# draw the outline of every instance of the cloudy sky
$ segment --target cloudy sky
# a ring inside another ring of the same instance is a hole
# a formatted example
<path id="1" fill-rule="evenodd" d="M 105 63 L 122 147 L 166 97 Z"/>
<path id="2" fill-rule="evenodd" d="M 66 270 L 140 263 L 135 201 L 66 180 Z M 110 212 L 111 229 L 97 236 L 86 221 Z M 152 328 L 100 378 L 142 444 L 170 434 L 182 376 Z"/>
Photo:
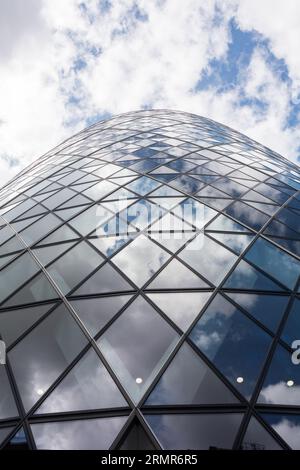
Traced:
<path id="1" fill-rule="evenodd" d="M 145 108 L 165 108 L 182 110 L 209 117 L 243 132 L 296 162 L 300 153 L 300 0 L 34 0 L 0 0 L 0 172 L 2 184 L 22 168 L 60 142 L 93 122 L 118 113 Z"/>

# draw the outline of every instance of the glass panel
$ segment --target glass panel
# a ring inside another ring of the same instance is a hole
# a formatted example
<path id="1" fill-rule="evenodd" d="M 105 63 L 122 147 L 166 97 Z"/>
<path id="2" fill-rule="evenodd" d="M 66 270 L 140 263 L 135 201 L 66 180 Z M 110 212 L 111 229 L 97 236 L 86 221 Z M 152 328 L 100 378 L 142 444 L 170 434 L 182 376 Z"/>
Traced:
<path id="1" fill-rule="evenodd" d="M 268 432 L 258 421 L 256 418 L 252 417 L 249 424 L 241 446 L 241 450 L 282 450 L 282 448 Z"/>
<path id="2" fill-rule="evenodd" d="M 160 293 L 148 294 L 148 297 L 172 320 L 176 325 L 180 327 L 182 331 L 186 331 L 191 324 L 202 309 L 211 295 L 211 293 L 206 292 L 186 293 L 175 292 L 177 293 Z"/>
<path id="3" fill-rule="evenodd" d="M 11 310 L 4 312 L 0 312 L 0 333 L 2 338 L 5 342 L 7 347 L 9 346 L 16 340 L 29 328 L 45 314 L 52 306 L 48 304 L 34 307 L 17 309 L 18 310 Z"/>
<path id="4" fill-rule="evenodd" d="M 94 419 L 67 421 L 33 424 L 31 426 L 37 449 L 60 450 L 104 450 L 109 448 L 121 430 L 127 419 L 126 415 L 119 417 L 101 418 Z"/>
<path id="5" fill-rule="evenodd" d="M 66 243 L 49 246 L 45 246 L 38 248 L 33 248 L 32 251 L 42 265 L 45 266 L 64 253 L 71 248 L 74 244 L 74 242 L 72 243 Z"/>
<path id="6" fill-rule="evenodd" d="M 98 249 L 102 252 L 105 256 L 110 257 L 117 251 L 121 249 L 121 247 L 131 240 L 134 236 L 134 233 L 130 236 L 123 235 L 117 236 L 107 236 L 90 239 L 88 240 Z"/>
<path id="7" fill-rule="evenodd" d="M 120 217 L 127 223 L 129 223 L 141 230 L 142 230 L 147 226 L 152 223 L 160 217 L 166 211 L 159 206 L 142 199 L 127 208 L 127 209 L 120 213 Z"/>
<path id="8" fill-rule="evenodd" d="M 227 293 L 228 296 L 268 328 L 275 333 L 278 327 L 287 306 L 290 297 L 285 296 L 259 295 L 251 293 Z"/>
<path id="9" fill-rule="evenodd" d="M 136 285 L 141 286 L 160 269 L 170 256 L 168 253 L 152 242 L 148 238 L 143 235 L 140 235 L 113 258 L 113 262 L 118 266 L 120 270 L 126 274 Z"/>
<path id="10" fill-rule="evenodd" d="M 135 422 L 133 426 L 132 426 L 119 447 L 120 450 L 155 450 L 155 448 L 149 439 L 149 438 L 139 422 Z"/>
<path id="11" fill-rule="evenodd" d="M 103 180 L 86 190 L 83 194 L 84 194 L 89 197 L 95 201 L 100 199 L 117 189 L 116 185 L 108 181 Z"/>
<path id="12" fill-rule="evenodd" d="M 2 364 L 0 364 L 0 382 L 1 386 L 0 391 L 0 419 L 6 419 L 10 418 L 17 417 L 19 414 L 16 407 L 11 388 L 6 371 L 6 367 Z"/>
<path id="13" fill-rule="evenodd" d="M 265 223 L 269 220 L 269 217 L 261 212 L 258 211 L 252 207 L 239 201 L 235 202 L 224 211 L 242 223 L 256 230 L 260 230 Z"/>
<path id="14" fill-rule="evenodd" d="M 29 245 L 33 244 L 56 227 L 62 223 L 57 217 L 52 214 L 47 214 L 47 215 L 33 224 L 28 227 L 19 234 L 25 242 Z"/>
<path id="15" fill-rule="evenodd" d="M 274 291 L 283 291 L 282 287 L 281 287 L 259 271 L 254 268 L 244 261 L 242 259 L 224 284 L 223 288 L 236 289 L 263 290 Z"/>
<path id="16" fill-rule="evenodd" d="M 221 242 L 223 244 L 239 255 L 240 254 L 244 251 L 251 242 L 254 236 L 255 235 L 239 234 L 235 234 L 217 233 L 213 232 L 208 234 L 217 241 Z"/>
<path id="17" fill-rule="evenodd" d="M 87 340 L 65 307 L 61 305 L 33 330 L 19 343 L 8 353 L 13 372 L 26 412 L 39 400 L 53 382 L 66 368 L 87 343 Z"/>
<path id="18" fill-rule="evenodd" d="M 88 209 L 71 220 L 69 223 L 73 228 L 77 230 L 80 234 L 84 236 L 88 234 L 98 226 L 108 220 L 113 214 L 100 205 L 94 205 Z"/>
<path id="19" fill-rule="evenodd" d="M 204 187 L 205 184 L 196 179 L 189 176 L 183 175 L 173 180 L 172 179 L 171 185 L 185 192 L 189 195 L 194 194 Z"/>
<path id="20" fill-rule="evenodd" d="M 85 242 L 81 242 L 52 264 L 47 269 L 50 275 L 60 288 L 65 295 L 98 266 L 103 262 L 103 258 Z"/>
<path id="21" fill-rule="evenodd" d="M 150 395 L 145 404 L 148 406 L 163 405 L 184 405 L 221 404 L 231 404 L 238 403 L 237 399 L 214 373 L 193 350 L 188 344 L 184 343 Z"/>
<path id="22" fill-rule="evenodd" d="M 217 295 L 202 316 L 190 334 L 190 338 L 196 345 L 214 364 L 240 392 L 244 394 L 249 400 L 255 386 L 259 373 L 262 368 L 272 338 L 252 322 L 245 316 L 233 305 L 224 299 L 221 295 Z"/>
<path id="23" fill-rule="evenodd" d="M 187 263 L 203 276 L 216 285 L 220 283 L 223 278 L 236 261 L 237 257 L 220 245 L 214 242 L 204 235 L 200 234 L 190 243 L 183 250 L 178 256 Z"/>
<path id="24" fill-rule="evenodd" d="M 50 244 L 58 242 L 61 242 L 69 240 L 73 240 L 79 237 L 78 236 L 78 235 L 66 225 L 63 225 L 63 226 L 54 231 L 54 232 L 42 240 L 38 245 Z"/>
<path id="25" fill-rule="evenodd" d="M 18 251 L 26 249 L 25 244 L 24 244 L 16 236 L 12 238 L 3 245 L 0 248 L 0 255 L 5 255 L 9 253 Z"/>
<path id="26" fill-rule="evenodd" d="M 179 288 L 183 289 L 188 288 L 205 288 L 210 287 L 204 281 L 195 274 L 176 259 L 172 259 L 167 265 L 148 286 L 149 289 L 175 289 Z"/>
<path id="27" fill-rule="evenodd" d="M 292 354 L 279 345 L 278 345 L 275 352 L 270 366 L 261 391 L 258 400 L 259 403 L 264 403 L 280 405 L 300 405 L 300 366 L 292 363 Z"/>
<path id="28" fill-rule="evenodd" d="M 80 287 L 75 291 L 73 295 L 87 295 L 103 293 L 107 293 L 119 291 L 128 291 L 133 290 L 132 286 L 128 283 L 125 280 L 110 264 L 107 263 L 94 274 Z"/>
<path id="29" fill-rule="evenodd" d="M 31 277 L 39 270 L 39 266 L 35 262 L 29 253 L 25 253 L 10 264 L 2 270 L 0 272 L 0 303 L 13 292 L 24 283 Z"/>
<path id="30" fill-rule="evenodd" d="M 92 348 L 73 368 L 41 405 L 36 412 L 36 414 L 52 413 L 85 410 L 99 409 L 119 407 L 126 407 L 127 403 L 116 385 L 97 355 Z"/>
<path id="31" fill-rule="evenodd" d="M 188 450 L 194 449 L 201 450 L 231 449 L 242 418 L 242 414 L 184 414 L 144 415 L 147 421 L 165 450 L 175 450 L 179 449 Z"/>
<path id="32" fill-rule="evenodd" d="M 112 367 L 122 383 L 136 402 L 138 401 L 151 383 L 159 369 L 164 363 L 178 339 L 177 334 L 143 298 L 141 296 L 132 303 L 112 325 L 97 342 L 103 354 Z"/>
<path id="33" fill-rule="evenodd" d="M 144 195 L 157 188 L 161 183 L 158 182 L 152 179 L 145 176 L 144 176 L 127 185 L 128 189 L 137 193 L 141 195 Z"/>
<path id="34" fill-rule="evenodd" d="M 54 289 L 44 274 L 41 273 L 28 283 L 13 296 L 5 303 L 5 307 L 14 306 L 35 302 L 48 300 L 58 298 L 58 293 Z"/>
<path id="35" fill-rule="evenodd" d="M 187 222 L 193 225 L 199 229 L 201 229 L 213 218 L 217 215 L 216 211 L 190 198 L 188 198 L 172 211 L 176 215 L 181 218 L 182 218 Z"/>
<path id="36" fill-rule="evenodd" d="M 296 259 L 282 251 L 272 244 L 261 238 L 259 238 L 245 255 L 245 258 L 253 263 L 282 283 L 284 285 L 292 290 L 300 274 L 300 263 Z"/>
<path id="37" fill-rule="evenodd" d="M 82 322 L 92 336 L 95 336 L 129 300 L 133 296 L 129 295 L 120 296 L 106 297 L 69 301 Z"/>
<path id="38" fill-rule="evenodd" d="M 210 230 L 226 232 L 244 232 L 248 231 L 246 228 L 236 222 L 221 214 L 220 214 L 216 219 L 205 228 L 210 231 Z"/>
<path id="39" fill-rule="evenodd" d="M 285 414 L 265 413 L 260 414 L 263 418 L 278 434 L 293 450 L 300 450 L 300 415 L 292 414 Z"/>

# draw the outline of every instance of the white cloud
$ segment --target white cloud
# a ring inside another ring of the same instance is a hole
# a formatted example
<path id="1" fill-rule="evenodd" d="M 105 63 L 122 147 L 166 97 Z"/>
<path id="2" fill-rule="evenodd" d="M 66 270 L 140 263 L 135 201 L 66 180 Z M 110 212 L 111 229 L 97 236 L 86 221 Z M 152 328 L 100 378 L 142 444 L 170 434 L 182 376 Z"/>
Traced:
<path id="1" fill-rule="evenodd" d="M 291 158 L 296 158 L 299 141 L 297 129 L 285 128 L 291 108 L 291 99 L 295 99 L 300 72 L 298 51 L 300 3 L 296 0 L 278 1 L 238 0 L 186 0 L 183 9 L 181 0 L 113 0 L 109 9 L 103 1 L 100 13 L 98 0 L 86 0 L 84 8 L 79 0 L 2 0 L 0 8 L 0 169 L 3 182 L 23 167 L 56 144 L 86 125 L 86 119 L 91 116 L 106 113 L 115 114 L 148 106 L 184 110 L 207 116 L 239 130 Z M 269 42 L 269 47 L 276 57 L 285 61 L 291 80 L 283 83 L 260 43 L 255 49 L 248 68 L 239 70 L 236 85 L 218 93 L 214 84 L 204 90 L 194 90 L 203 71 L 208 70 L 212 59 L 225 60 L 231 40 L 230 21 L 234 18 L 241 29 L 260 32 Z M 256 99 L 241 107 L 241 95 Z M 264 101 L 264 108 L 257 107 L 256 98 Z"/>

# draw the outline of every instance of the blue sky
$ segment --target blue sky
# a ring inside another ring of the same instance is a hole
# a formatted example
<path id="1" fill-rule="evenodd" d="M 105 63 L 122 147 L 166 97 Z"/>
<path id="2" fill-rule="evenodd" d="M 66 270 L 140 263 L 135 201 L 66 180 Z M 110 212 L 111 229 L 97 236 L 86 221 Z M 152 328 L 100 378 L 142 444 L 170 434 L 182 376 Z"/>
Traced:
<path id="1" fill-rule="evenodd" d="M 100 119 L 131 110 L 150 108 L 168 108 L 191 112 L 209 117 L 241 131 L 294 161 L 300 161 L 300 56 L 298 50 L 300 39 L 300 0 L 185 0 L 184 9 L 182 0 L 16 0 L 0 0 L 0 171 L 4 182 L 22 168 L 65 138 Z"/>

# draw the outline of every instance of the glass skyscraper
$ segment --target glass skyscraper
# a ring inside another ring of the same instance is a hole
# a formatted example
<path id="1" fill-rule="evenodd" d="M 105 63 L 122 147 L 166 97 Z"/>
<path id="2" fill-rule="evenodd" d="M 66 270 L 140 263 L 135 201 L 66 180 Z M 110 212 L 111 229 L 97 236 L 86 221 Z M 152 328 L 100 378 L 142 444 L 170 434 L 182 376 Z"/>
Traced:
<path id="1" fill-rule="evenodd" d="M 198 116 L 176 111 L 156 110 L 130 112 L 96 124 L 70 138 L 25 169 L 0 191 L 0 340 L 7 353 L 0 366 L 0 449 L 300 449 L 300 371 L 294 341 L 300 339 L 300 168 L 276 153 L 228 127 Z"/>

